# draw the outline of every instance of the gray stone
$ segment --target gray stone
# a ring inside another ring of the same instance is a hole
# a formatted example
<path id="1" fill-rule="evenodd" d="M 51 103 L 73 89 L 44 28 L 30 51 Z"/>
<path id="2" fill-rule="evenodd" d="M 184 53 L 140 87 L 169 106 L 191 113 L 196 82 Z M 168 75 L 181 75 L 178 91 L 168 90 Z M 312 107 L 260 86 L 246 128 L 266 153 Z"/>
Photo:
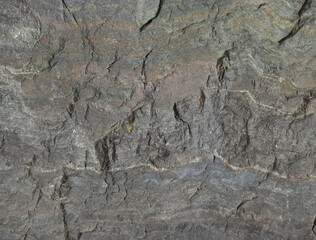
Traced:
<path id="1" fill-rule="evenodd" d="M 316 239 L 316 95 L 315 0 L 253 0 L 249 1 L 213 0 L 139 0 L 109 1 L 95 0 L 21 0 L 0 1 L 0 240 L 31 239 L 111 239 L 115 240 L 158 239 L 218 240 L 253 239 L 308 240 Z"/>
<path id="2" fill-rule="evenodd" d="M 147 24 L 151 21 L 157 16 L 160 6 L 160 4 L 161 0 L 137 0 L 137 10 L 136 15 L 137 23 L 140 29 L 141 32 Z"/>

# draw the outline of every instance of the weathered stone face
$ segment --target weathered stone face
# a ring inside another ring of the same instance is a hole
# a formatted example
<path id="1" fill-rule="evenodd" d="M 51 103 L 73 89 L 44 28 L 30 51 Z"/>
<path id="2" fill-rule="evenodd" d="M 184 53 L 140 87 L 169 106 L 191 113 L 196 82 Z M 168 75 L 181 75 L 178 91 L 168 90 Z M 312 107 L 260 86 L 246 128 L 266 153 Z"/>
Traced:
<path id="1" fill-rule="evenodd" d="M 312 0 L 219 0 L 126 0 L 122 1 L 80 0 L 0 0 L 0 239 L 121 239 L 191 239 L 285 239 L 316 239 L 316 35 L 316 3 Z"/>
<path id="2" fill-rule="evenodd" d="M 158 14 L 160 9 L 160 1 L 162 0 L 137 0 L 137 4 L 136 19 L 138 25 L 140 29 L 140 31 L 142 31 L 146 25 L 150 23 Z"/>

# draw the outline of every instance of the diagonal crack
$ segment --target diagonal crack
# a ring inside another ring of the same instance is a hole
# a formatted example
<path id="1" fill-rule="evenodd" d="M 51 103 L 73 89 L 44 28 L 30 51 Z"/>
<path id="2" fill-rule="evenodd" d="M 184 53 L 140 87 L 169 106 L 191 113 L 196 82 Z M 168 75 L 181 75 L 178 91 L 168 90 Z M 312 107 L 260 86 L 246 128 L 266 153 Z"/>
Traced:
<path id="1" fill-rule="evenodd" d="M 69 233 L 68 224 L 66 218 L 66 213 L 67 215 L 65 208 L 64 203 L 60 203 L 60 209 L 62 213 L 62 217 L 64 228 L 64 236 L 65 240 L 68 240 L 69 238 Z"/>
<path id="2" fill-rule="evenodd" d="M 29 227 L 24 235 L 23 240 L 26 240 L 28 235 L 29 230 L 30 232 L 31 227 Z"/>
<path id="3" fill-rule="evenodd" d="M 157 18 L 161 10 L 163 3 L 164 0 L 159 0 L 159 3 L 157 11 L 154 17 L 148 21 L 143 25 L 140 27 L 140 32 L 141 32 L 156 18 Z"/>
<path id="4" fill-rule="evenodd" d="M 43 193 L 40 187 L 37 187 L 39 191 L 38 197 L 36 203 L 34 210 L 35 209 L 37 208 L 42 197 Z"/>
<path id="5" fill-rule="evenodd" d="M 104 138 L 100 140 L 95 143 L 95 151 L 100 164 L 100 171 L 102 171 L 107 172 L 110 168 L 111 161 L 110 163 L 109 149 L 108 140 L 106 136 L 105 138 Z"/>
<path id="6" fill-rule="evenodd" d="M 263 3 L 261 4 L 257 7 L 257 11 L 258 10 L 262 7 L 266 5 L 267 5 L 267 3 Z"/>
<path id="7" fill-rule="evenodd" d="M 196 190 L 193 195 L 190 196 L 189 201 L 192 206 L 192 199 L 198 195 L 198 194 L 203 188 L 202 183 L 203 185 L 203 180 L 200 185 L 196 188 Z"/>
<path id="8" fill-rule="evenodd" d="M 289 34 L 277 42 L 280 44 L 281 44 L 285 41 L 291 37 L 292 37 L 305 25 L 301 21 L 302 16 L 305 11 L 310 8 L 312 0 L 305 0 L 303 4 L 298 12 L 298 17 L 299 17 L 297 22 L 292 29 Z"/>
<path id="9" fill-rule="evenodd" d="M 277 42 L 280 44 L 284 43 L 283 42 L 291 37 L 292 37 L 302 28 L 304 24 L 300 24 L 300 19 L 296 25 L 295 23 L 295 25 L 292 29 L 289 34 Z"/>
<path id="10" fill-rule="evenodd" d="M 65 48 L 66 43 L 66 39 L 62 38 L 60 38 L 59 41 L 59 47 L 56 51 L 52 53 L 50 58 L 48 60 L 48 67 L 47 67 L 40 71 L 43 72 L 46 70 L 51 71 L 54 66 L 58 63 L 58 60 L 56 60 L 56 56 L 57 58 L 58 56 Z"/>
<path id="11" fill-rule="evenodd" d="M 81 29 L 75 16 L 71 11 L 65 1 L 66 0 L 61 0 L 62 2 L 62 4 L 64 7 L 72 17 L 78 28 L 81 30 Z M 64 14 L 64 18 L 65 20 L 65 16 Z"/>
<path id="12" fill-rule="evenodd" d="M 179 111 L 177 107 L 177 105 L 175 102 L 173 106 L 174 115 L 175 119 L 180 122 L 184 123 L 187 127 L 189 132 L 190 137 L 192 137 L 191 127 L 190 126 L 188 122 L 187 124 L 186 120 L 185 122 L 181 116 L 180 117 Z"/>
<path id="13" fill-rule="evenodd" d="M 189 201 L 192 206 L 192 199 L 196 197 L 202 189 L 206 188 L 208 186 L 205 184 L 205 180 L 209 177 L 209 173 L 206 173 L 204 177 L 199 185 L 196 189 L 196 190 L 193 195 L 190 196 Z M 201 174 L 205 173 L 208 167 L 209 167 L 209 163 L 204 169 L 202 173 Z"/>
<path id="14" fill-rule="evenodd" d="M 61 202 L 60 201 L 59 207 L 60 205 L 60 210 L 62 214 L 62 218 L 64 229 L 64 236 L 65 240 L 68 240 L 69 238 L 69 232 L 68 225 L 66 217 L 67 211 L 66 213 L 65 207 L 65 203 Z M 63 170 L 63 175 L 60 183 L 59 188 L 57 191 L 59 199 L 63 198 L 62 197 L 62 186 L 67 182 L 68 178 L 68 177 L 65 172 L 65 167 Z"/>
<path id="15" fill-rule="evenodd" d="M 229 63 L 230 61 L 230 59 L 229 50 L 226 50 L 221 57 L 217 59 L 217 63 L 216 65 L 218 77 L 220 84 L 222 88 L 223 83 L 223 79 L 227 70 L 227 65 L 225 63 L 226 59 Z"/>
<path id="16" fill-rule="evenodd" d="M 118 55 L 118 51 L 116 49 L 115 53 L 114 60 L 109 64 L 107 68 L 108 72 L 109 74 L 110 72 L 112 67 L 119 59 Z"/>
<path id="17" fill-rule="evenodd" d="M 8 133 L 9 132 L 5 131 L 2 136 L 2 138 L 0 142 L 0 152 L 3 153 L 5 144 L 5 141 Z"/>
<path id="18" fill-rule="evenodd" d="M 147 83 L 146 68 L 146 61 L 148 57 L 153 50 L 152 48 L 151 50 L 147 52 L 145 56 L 143 57 L 141 71 L 141 79 L 143 83 L 144 87 L 145 88 L 148 82 Z"/>
<path id="19" fill-rule="evenodd" d="M 205 94 L 203 90 L 203 88 L 200 89 L 199 105 L 200 112 L 202 112 L 204 108 L 206 98 Z"/>
<path id="20" fill-rule="evenodd" d="M 238 212 L 241 208 L 242 207 L 243 207 L 247 202 L 252 201 L 258 198 L 258 196 L 253 196 L 242 200 L 240 204 L 236 207 L 236 212 Z"/>

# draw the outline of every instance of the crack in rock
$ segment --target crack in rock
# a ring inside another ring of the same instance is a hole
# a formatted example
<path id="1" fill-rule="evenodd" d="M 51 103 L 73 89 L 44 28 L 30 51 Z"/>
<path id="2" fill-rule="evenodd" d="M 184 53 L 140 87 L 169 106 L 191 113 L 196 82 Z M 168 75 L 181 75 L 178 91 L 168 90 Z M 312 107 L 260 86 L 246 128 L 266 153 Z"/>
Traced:
<path id="1" fill-rule="evenodd" d="M 258 196 L 252 196 L 254 197 L 250 197 L 242 200 L 240 204 L 236 207 L 236 212 L 240 211 L 241 209 L 247 202 L 252 201 L 258 198 Z"/>
<path id="2" fill-rule="evenodd" d="M 303 13 L 310 8 L 312 0 L 305 0 L 303 4 L 298 12 L 298 17 L 299 17 L 297 22 L 292 29 L 289 34 L 277 42 L 280 44 L 281 44 L 291 37 L 295 36 L 295 35 L 304 25 L 301 20 L 302 18 Z"/>
<path id="3" fill-rule="evenodd" d="M 139 0 L 137 1 L 137 5 L 136 20 L 139 27 L 140 32 L 141 32 L 158 16 L 161 9 L 163 0 Z"/>
<path id="4" fill-rule="evenodd" d="M 223 80 L 226 72 L 228 68 L 228 64 L 230 63 L 230 59 L 229 50 L 226 50 L 221 57 L 217 59 L 216 68 L 217 68 L 218 80 L 220 84 L 220 87 L 224 86 L 223 85 Z"/>

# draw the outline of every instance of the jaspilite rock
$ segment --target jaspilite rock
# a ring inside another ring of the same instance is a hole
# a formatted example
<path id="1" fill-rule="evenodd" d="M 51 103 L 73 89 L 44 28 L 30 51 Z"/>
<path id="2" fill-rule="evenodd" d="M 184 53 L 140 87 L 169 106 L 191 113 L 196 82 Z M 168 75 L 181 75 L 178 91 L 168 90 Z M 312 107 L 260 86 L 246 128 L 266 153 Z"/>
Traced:
<path id="1" fill-rule="evenodd" d="M 255 239 L 316 240 L 316 164 L 316 2 L 312 0 L 159 0 L 0 0 L 0 240 L 31 239 L 109 239 L 113 240 L 162 239 L 216 240 Z"/>

